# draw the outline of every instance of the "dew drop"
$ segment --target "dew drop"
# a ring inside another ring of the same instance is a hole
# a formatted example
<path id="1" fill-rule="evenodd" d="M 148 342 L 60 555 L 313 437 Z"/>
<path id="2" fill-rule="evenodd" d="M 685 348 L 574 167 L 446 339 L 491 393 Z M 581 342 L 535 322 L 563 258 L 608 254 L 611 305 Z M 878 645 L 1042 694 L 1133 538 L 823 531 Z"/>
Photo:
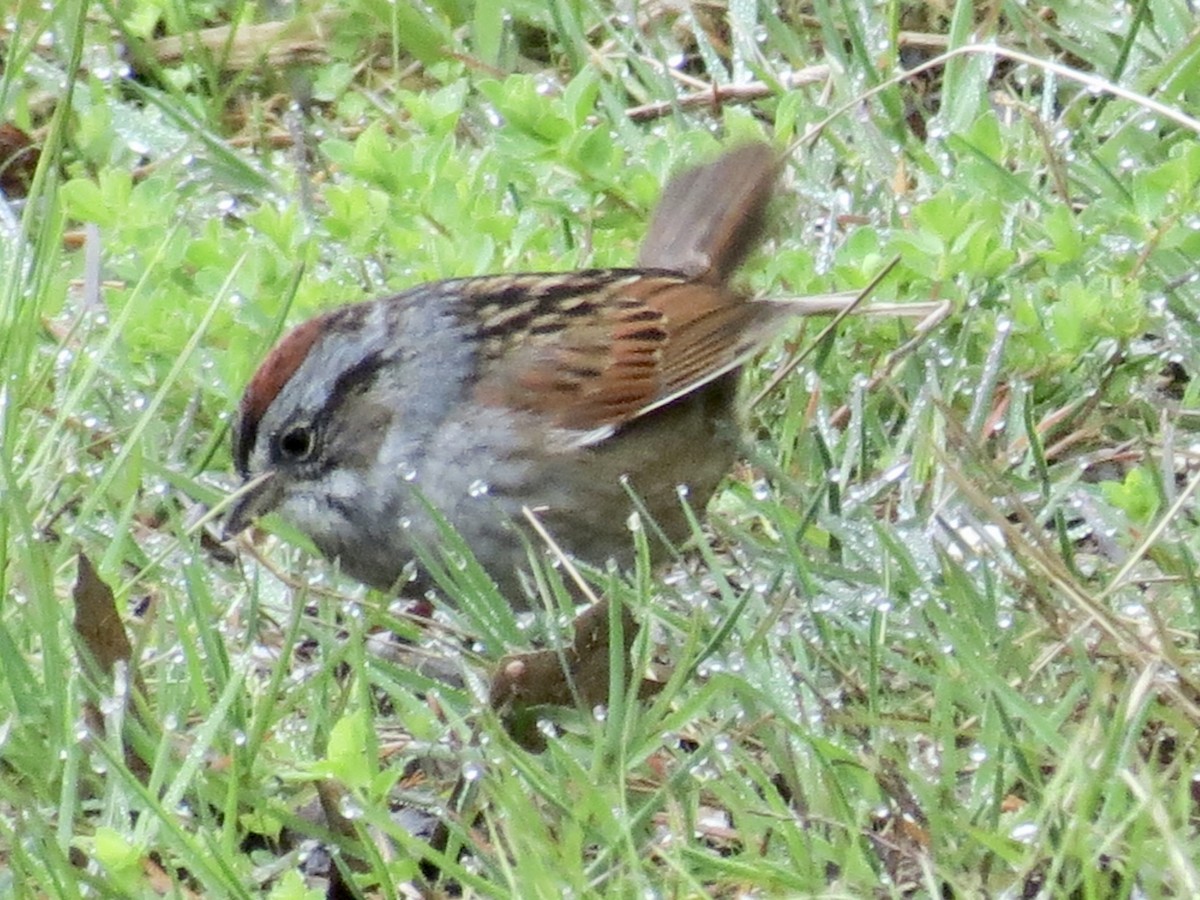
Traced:
<path id="1" fill-rule="evenodd" d="M 1038 826 L 1034 823 L 1023 823 L 1016 826 L 1009 832 L 1012 839 L 1022 843 L 1029 844 L 1037 837 L 1038 831 Z"/>

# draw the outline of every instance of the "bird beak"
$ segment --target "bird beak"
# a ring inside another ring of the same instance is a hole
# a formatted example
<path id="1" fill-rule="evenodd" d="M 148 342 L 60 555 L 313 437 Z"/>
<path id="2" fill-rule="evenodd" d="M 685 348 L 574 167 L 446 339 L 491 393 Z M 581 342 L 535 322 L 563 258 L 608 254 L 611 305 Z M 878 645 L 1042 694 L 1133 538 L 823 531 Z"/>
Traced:
<path id="1" fill-rule="evenodd" d="M 235 496 L 233 505 L 226 517 L 223 528 L 224 537 L 229 540 L 247 528 L 253 520 L 270 512 L 278 506 L 283 496 L 283 486 L 282 481 L 273 470 L 268 470 L 245 483 Z"/>

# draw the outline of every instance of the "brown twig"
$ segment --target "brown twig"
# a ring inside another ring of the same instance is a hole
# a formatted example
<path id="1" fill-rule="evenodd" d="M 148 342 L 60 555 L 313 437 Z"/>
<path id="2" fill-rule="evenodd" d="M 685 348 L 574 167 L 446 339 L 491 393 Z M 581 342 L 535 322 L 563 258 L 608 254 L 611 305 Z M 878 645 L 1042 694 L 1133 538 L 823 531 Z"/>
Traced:
<path id="1" fill-rule="evenodd" d="M 638 122 L 650 121 L 667 115 L 676 109 L 689 109 L 707 106 L 718 108 L 725 102 L 749 102 L 771 96 L 779 88 L 763 80 L 732 85 L 721 85 L 713 84 L 707 88 L 667 100 L 656 101 L 629 108 L 625 114 L 632 120 Z M 782 73 L 777 77 L 778 84 L 787 89 L 825 82 L 830 77 L 831 69 L 828 65 L 816 65 L 795 71 Z"/>

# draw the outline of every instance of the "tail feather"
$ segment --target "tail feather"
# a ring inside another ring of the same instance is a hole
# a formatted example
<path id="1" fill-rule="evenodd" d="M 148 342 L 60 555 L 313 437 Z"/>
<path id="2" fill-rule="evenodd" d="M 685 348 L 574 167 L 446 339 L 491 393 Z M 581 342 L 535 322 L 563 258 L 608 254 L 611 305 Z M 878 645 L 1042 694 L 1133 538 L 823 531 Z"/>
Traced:
<path id="1" fill-rule="evenodd" d="M 715 285 L 725 284 L 762 235 L 766 208 L 780 169 L 780 157 L 765 143 L 752 143 L 728 152 L 712 162 L 680 173 L 667 183 L 649 226 L 638 260 L 639 267 L 672 270 Z"/>

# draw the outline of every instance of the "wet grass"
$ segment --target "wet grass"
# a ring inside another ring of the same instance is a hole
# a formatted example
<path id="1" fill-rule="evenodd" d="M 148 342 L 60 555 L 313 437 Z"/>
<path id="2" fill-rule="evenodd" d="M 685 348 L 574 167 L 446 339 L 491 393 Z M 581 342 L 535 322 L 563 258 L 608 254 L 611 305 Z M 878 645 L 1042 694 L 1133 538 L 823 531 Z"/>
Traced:
<path id="1" fill-rule="evenodd" d="M 353 3 L 267 12 L 241 4 L 105 7 L 16 5 L 4 28 L 0 142 L 33 144 L 0 163 L 0 891 L 17 895 L 395 896 L 433 884 L 479 896 L 1197 896 L 1196 785 L 1200 613 L 1194 500 L 1200 177 L 1194 16 L 1184 0 L 1130 4 L 924 4 L 643 7 L 632 18 L 610 4 Z M 316 310 L 446 276 L 630 263 L 659 187 L 670 172 L 751 135 L 794 147 L 767 246 L 744 271 L 746 285 L 765 296 L 860 288 L 896 257 L 878 300 L 948 302 L 945 320 L 854 317 L 814 345 L 820 319 L 782 336 L 746 377 L 749 399 L 802 349 L 812 353 L 747 413 L 747 451 L 677 565 L 596 578 L 645 623 L 632 649 L 638 669 L 661 683 L 650 699 L 618 682 L 601 708 L 544 711 L 545 752 L 521 750 L 485 703 L 490 667 L 507 652 L 561 642 L 567 594 L 547 572 L 545 613 L 517 623 L 458 547 L 435 630 L 418 631 L 397 605 L 342 578 L 278 522 L 241 543 L 221 545 L 211 522 L 232 483 L 227 428 L 243 384 L 281 329 Z M 440 821 L 448 843 L 430 851 L 429 834 Z"/>

